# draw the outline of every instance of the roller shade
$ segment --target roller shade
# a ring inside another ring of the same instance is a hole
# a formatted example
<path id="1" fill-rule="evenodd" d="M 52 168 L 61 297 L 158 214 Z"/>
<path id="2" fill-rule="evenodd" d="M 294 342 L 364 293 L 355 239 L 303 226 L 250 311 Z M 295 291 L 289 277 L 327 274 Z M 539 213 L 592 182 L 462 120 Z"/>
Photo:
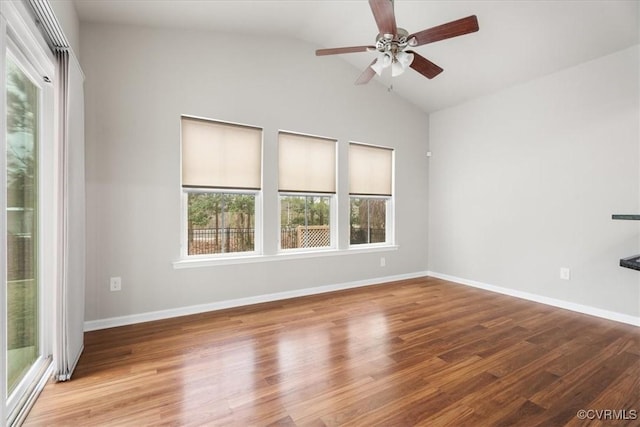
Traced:
<path id="1" fill-rule="evenodd" d="M 392 196 L 392 177 L 393 149 L 371 146 L 362 144 L 350 143 L 349 150 L 349 193 L 353 195 L 367 195 Z"/>
<path id="2" fill-rule="evenodd" d="M 336 140 L 283 132 L 279 132 L 279 190 L 283 192 L 329 193 L 336 193 Z"/>
<path id="3" fill-rule="evenodd" d="M 182 128 L 182 187 L 195 187 L 232 189 L 245 189 L 256 190 L 261 188 L 261 162 L 262 130 L 258 128 L 183 116 L 181 120 Z"/>

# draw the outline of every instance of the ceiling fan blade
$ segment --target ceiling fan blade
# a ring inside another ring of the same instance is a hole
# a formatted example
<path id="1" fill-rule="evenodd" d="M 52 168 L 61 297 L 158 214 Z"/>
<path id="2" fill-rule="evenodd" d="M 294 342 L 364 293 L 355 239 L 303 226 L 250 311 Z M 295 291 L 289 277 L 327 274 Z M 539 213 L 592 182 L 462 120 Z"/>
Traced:
<path id="1" fill-rule="evenodd" d="M 479 29 L 477 17 L 474 15 L 447 23 L 421 31 L 417 33 L 411 34 L 408 38 L 410 46 L 418 46 L 470 33 L 478 31 Z M 412 42 L 412 38 L 415 38 L 415 42 Z"/>
<path id="2" fill-rule="evenodd" d="M 372 49 L 375 49 L 375 46 L 351 46 L 353 47 L 330 48 L 324 49 L 320 49 L 316 50 L 316 56 L 321 56 L 339 54 L 350 53 L 365 52 Z"/>
<path id="3" fill-rule="evenodd" d="M 373 65 L 377 62 L 377 57 L 363 72 L 356 81 L 355 83 L 356 85 L 360 85 L 368 83 L 375 75 L 377 73 L 370 67 Z"/>
<path id="4" fill-rule="evenodd" d="M 397 27 L 394 12 L 393 0 L 368 0 L 378 28 L 381 34 L 388 34 L 397 35 Z"/>
<path id="5" fill-rule="evenodd" d="M 411 68 L 428 78 L 431 79 L 440 74 L 443 70 L 442 68 L 427 59 L 415 52 L 411 51 L 405 51 L 414 55 L 414 59 L 410 65 Z"/>

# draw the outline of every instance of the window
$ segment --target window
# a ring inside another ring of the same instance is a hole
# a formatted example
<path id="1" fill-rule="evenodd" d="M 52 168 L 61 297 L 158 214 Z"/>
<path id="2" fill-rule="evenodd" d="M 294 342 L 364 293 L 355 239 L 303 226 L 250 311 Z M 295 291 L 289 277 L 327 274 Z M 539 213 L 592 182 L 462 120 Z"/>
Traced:
<path id="1" fill-rule="evenodd" d="M 336 189 L 336 140 L 284 132 L 279 132 L 279 188 L 280 210 L 280 249 L 320 248 L 334 246 L 334 204 Z"/>
<path id="2" fill-rule="evenodd" d="M 354 143 L 350 143 L 349 150 L 350 238 L 350 245 L 385 243 L 391 243 L 390 226 L 393 179 L 393 150 L 386 148 Z"/>
<path id="3" fill-rule="evenodd" d="M 281 249 L 288 249 L 331 246 L 330 219 L 330 215 L 331 197 L 323 196 L 315 196 L 281 195 L 280 199 L 281 231 L 280 237 L 281 245 Z"/>
<path id="4" fill-rule="evenodd" d="M 255 194 L 235 194 L 224 192 L 200 192 L 188 191 L 187 195 L 188 201 L 188 255 L 198 255 L 237 252 L 250 252 L 255 250 Z"/>
<path id="5" fill-rule="evenodd" d="M 40 213 L 38 207 L 38 157 L 39 88 L 11 59 L 7 58 L 6 74 L 7 78 L 7 180 L 7 270 L 8 354 L 8 389 L 10 394 L 37 358 L 39 353 L 38 342 L 38 292 L 38 218 Z"/>
<path id="6" fill-rule="evenodd" d="M 262 129 L 253 127 L 183 116 L 181 121 L 182 129 L 182 184 L 185 215 L 186 242 L 184 251 L 186 256 L 255 252 L 260 248 L 256 224 L 261 223 L 255 219 L 259 212 L 257 208 L 261 187 Z"/>
<path id="7" fill-rule="evenodd" d="M 378 243 L 382 243 L 386 242 L 386 218 L 387 198 L 375 198 L 351 197 L 350 204 L 350 213 L 351 217 L 350 224 L 350 244 Z"/>

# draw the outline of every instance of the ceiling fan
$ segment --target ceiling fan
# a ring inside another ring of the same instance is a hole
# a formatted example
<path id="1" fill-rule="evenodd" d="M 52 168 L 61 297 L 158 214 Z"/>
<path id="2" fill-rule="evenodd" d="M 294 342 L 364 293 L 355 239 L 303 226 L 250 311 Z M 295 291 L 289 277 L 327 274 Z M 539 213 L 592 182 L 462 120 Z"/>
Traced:
<path id="1" fill-rule="evenodd" d="M 376 74 L 381 75 L 383 69 L 391 67 L 392 76 L 400 75 L 409 67 L 430 79 L 441 73 L 443 69 L 414 51 L 407 49 L 478 31 L 479 29 L 477 17 L 474 15 L 437 26 L 415 33 L 409 34 L 407 30 L 397 27 L 394 12 L 393 0 L 369 0 L 369 4 L 373 13 L 379 31 L 375 45 L 320 49 L 316 50 L 317 56 L 362 52 L 377 52 L 378 56 L 356 80 L 355 84 L 367 84 Z"/>

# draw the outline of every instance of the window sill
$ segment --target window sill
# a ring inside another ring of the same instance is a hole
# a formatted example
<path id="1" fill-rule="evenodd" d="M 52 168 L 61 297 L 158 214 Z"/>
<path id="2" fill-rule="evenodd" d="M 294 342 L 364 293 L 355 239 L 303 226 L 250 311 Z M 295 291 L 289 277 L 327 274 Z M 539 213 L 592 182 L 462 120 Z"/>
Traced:
<path id="1" fill-rule="evenodd" d="M 173 262 L 173 269 L 180 269 L 197 268 L 215 266 L 267 262 L 292 260 L 297 259 L 313 258 L 378 252 L 386 252 L 398 250 L 399 246 L 395 245 L 369 245 L 366 247 L 353 247 L 341 250 L 333 249 L 299 252 L 284 252 L 273 255 L 255 255 L 255 254 L 232 257 L 228 256 L 216 258 L 206 258 L 184 259 L 178 260 Z"/>

